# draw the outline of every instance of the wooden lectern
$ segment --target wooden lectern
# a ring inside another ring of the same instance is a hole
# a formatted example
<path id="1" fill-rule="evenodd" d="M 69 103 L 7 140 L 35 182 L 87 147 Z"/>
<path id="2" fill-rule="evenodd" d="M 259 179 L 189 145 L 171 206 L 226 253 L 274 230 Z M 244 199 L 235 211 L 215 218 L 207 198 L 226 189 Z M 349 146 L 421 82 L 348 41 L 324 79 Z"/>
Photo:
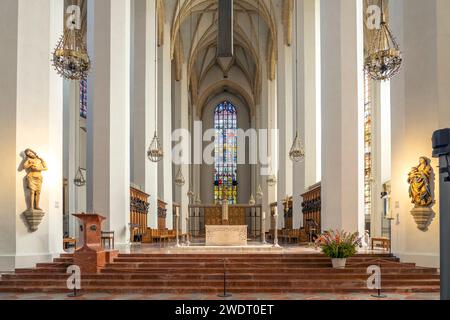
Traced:
<path id="1" fill-rule="evenodd" d="M 111 262 L 118 255 L 118 251 L 104 250 L 101 244 L 101 227 L 102 221 L 106 220 L 106 218 L 98 214 L 87 214 L 84 213 L 80 214 L 72 214 L 82 222 L 84 243 L 83 247 L 77 249 L 74 254 L 74 264 L 80 267 L 82 273 L 99 273 L 102 267 L 104 267 L 107 262 Z"/>

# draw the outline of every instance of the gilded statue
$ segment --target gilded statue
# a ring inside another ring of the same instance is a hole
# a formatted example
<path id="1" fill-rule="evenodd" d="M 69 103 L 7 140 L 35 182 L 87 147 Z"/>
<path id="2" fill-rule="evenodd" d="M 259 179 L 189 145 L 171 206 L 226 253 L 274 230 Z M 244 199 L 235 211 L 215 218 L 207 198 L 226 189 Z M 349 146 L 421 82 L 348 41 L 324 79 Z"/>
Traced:
<path id="1" fill-rule="evenodd" d="M 25 153 L 26 159 L 23 166 L 27 173 L 26 179 L 27 183 L 27 187 L 30 191 L 30 200 L 28 205 L 28 209 L 32 211 L 34 210 L 43 211 L 39 206 L 43 180 L 42 171 L 47 171 L 48 169 L 45 161 L 38 156 L 36 152 L 30 149 L 26 149 L 24 153 Z"/>
<path id="2" fill-rule="evenodd" d="M 412 168 L 408 175 L 409 191 L 409 195 L 413 204 L 418 207 L 427 207 L 433 204 L 432 183 L 431 179 L 432 179 L 433 170 L 430 164 L 431 160 L 426 157 L 421 157 L 420 161 L 418 166 Z"/>

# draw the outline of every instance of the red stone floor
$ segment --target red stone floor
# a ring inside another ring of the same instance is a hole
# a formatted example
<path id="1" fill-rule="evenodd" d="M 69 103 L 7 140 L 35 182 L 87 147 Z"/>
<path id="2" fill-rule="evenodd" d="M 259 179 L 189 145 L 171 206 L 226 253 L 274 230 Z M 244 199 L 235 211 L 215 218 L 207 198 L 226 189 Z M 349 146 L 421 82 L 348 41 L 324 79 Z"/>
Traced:
<path id="1" fill-rule="evenodd" d="M 0 293 L 0 300 L 71 300 L 75 299 L 80 300 L 224 300 L 215 294 L 119 294 L 97 293 L 89 293 L 77 298 L 69 298 L 66 294 L 60 293 L 56 294 L 38 293 L 17 294 L 15 293 Z M 439 293 L 416 293 L 388 294 L 387 299 L 380 299 L 374 298 L 367 294 L 298 294 L 294 293 L 274 294 L 253 293 L 255 294 L 235 294 L 227 300 L 439 300 Z"/>

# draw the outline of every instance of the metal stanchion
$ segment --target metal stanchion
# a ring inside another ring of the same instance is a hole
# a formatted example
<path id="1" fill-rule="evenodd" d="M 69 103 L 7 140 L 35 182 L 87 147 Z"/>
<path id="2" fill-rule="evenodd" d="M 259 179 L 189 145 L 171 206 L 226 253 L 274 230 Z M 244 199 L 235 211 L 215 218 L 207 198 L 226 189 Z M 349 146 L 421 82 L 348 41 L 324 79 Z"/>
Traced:
<path id="1" fill-rule="evenodd" d="M 180 216 L 179 212 L 180 208 L 178 206 L 176 209 L 176 247 L 180 247 L 179 236 L 179 220 Z"/>
<path id="2" fill-rule="evenodd" d="M 186 246 L 190 246 L 190 229 L 189 218 L 189 214 L 186 218 Z"/>
<path id="3" fill-rule="evenodd" d="M 218 297 L 225 298 L 227 298 L 232 296 L 232 294 L 228 293 L 227 292 L 227 287 L 226 270 L 226 259 L 223 259 L 223 270 L 224 268 L 223 277 L 223 293 L 218 295 Z"/>
<path id="4" fill-rule="evenodd" d="M 376 295 L 370 295 L 375 298 L 383 299 L 387 298 L 387 296 L 383 294 L 381 294 L 381 289 L 379 289 L 377 290 L 378 294 Z"/>
<path id="5" fill-rule="evenodd" d="M 71 267 L 68 268 L 68 273 L 72 272 L 71 273 L 71 278 L 73 279 L 68 279 L 68 289 L 72 289 L 73 291 L 67 295 L 68 297 L 73 298 L 79 297 L 83 295 L 77 289 L 78 286 L 79 288 L 79 284 L 77 284 L 77 275 L 76 277 L 77 271 L 75 270 Z M 76 269 L 79 270 L 79 268 Z"/>
<path id="6" fill-rule="evenodd" d="M 262 234 L 262 244 L 267 244 L 265 234 L 265 225 L 266 221 L 265 212 L 263 212 L 262 215 L 262 228 L 261 226 Z"/>
<path id="7" fill-rule="evenodd" d="M 277 211 L 275 211 L 274 217 L 275 221 L 274 239 L 274 242 L 273 247 L 280 248 L 280 246 L 278 242 L 278 215 Z M 276 207 L 275 209 L 276 210 Z"/>

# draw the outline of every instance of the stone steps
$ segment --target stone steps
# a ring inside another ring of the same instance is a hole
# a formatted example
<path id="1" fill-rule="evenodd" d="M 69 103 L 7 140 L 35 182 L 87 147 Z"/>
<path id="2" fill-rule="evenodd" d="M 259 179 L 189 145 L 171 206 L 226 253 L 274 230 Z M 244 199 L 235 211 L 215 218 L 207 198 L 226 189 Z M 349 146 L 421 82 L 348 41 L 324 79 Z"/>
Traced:
<path id="1" fill-rule="evenodd" d="M 253 262 L 269 264 L 282 263 L 330 263 L 329 259 L 312 258 L 300 259 L 291 258 L 283 259 L 272 259 L 268 258 L 258 259 L 240 259 L 232 258 L 230 259 L 226 259 L 226 263 L 240 263 Z M 113 263 L 180 263 L 180 260 L 175 258 L 171 259 L 155 258 L 156 259 L 148 258 L 116 258 Z M 224 264 L 222 260 L 218 260 L 213 258 L 207 259 L 195 258 L 197 259 L 183 259 L 183 263 L 187 264 L 188 263 L 220 263 Z M 376 262 L 380 261 L 368 258 L 361 259 L 351 259 L 347 261 L 348 264 L 357 263 L 362 263 L 364 262 L 369 263 Z M 389 262 L 396 263 L 400 261 L 394 258 L 387 259 L 383 259 L 382 262 Z"/>
<path id="2" fill-rule="evenodd" d="M 82 280 L 163 280 L 167 279 L 174 280 L 186 279 L 195 280 L 223 280 L 223 273 L 220 272 L 207 274 L 193 273 L 173 274 L 161 272 L 159 273 L 139 273 L 135 274 L 125 273 L 117 273 L 87 274 L 82 276 Z M 333 280 L 337 279 L 342 280 L 350 279 L 365 280 L 369 277 L 364 273 L 330 273 L 326 274 L 322 273 L 310 273 L 306 274 L 298 273 L 292 273 L 288 275 L 290 280 L 309 280 L 313 279 L 324 280 L 328 279 Z M 227 273 L 227 279 L 232 280 L 286 280 L 286 273 L 263 273 L 259 274 L 251 273 Z M 384 274 L 381 279 L 386 280 L 438 280 L 441 278 L 436 274 L 427 274 L 409 273 L 399 274 Z M 8 274 L 2 276 L 2 280 L 41 280 L 48 276 L 46 273 L 31 273 L 29 274 Z M 51 275 L 53 280 L 65 280 L 69 277 L 67 273 L 60 273 Z"/>
<path id="3" fill-rule="evenodd" d="M 231 288 L 258 287 L 285 288 L 289 287 L 298 288 L 322 288 L 331 287 L 335 288 L 360 287 L 365 288 L 367 283 L 365 279 L 309 279 L 305 280 L 281 279 L 275 281 L 268 279 L 249 280 L 235 279 L 227 282 L 227 287 Z M 217 279 L 187 280 L 173 279 L 169 278 L 162 280 L 147 280 L 139 279 L 135 280 L 111 279 L 93 279 L 91 280 L 81 279 L 82 288 L 91 287 L 101 288 L 107 286 L 130 286 L 138 288 L 165 286 L 168 287 L 189 287 L 197 285 L 200 286 L 211 286 L 220 288 L 223 284 L 223 279 Z M 66 287 L 66 279 L 59 279 L 34 279 L 30 280 L 26 279 L 2 280 L 0 283 L 0 287 L 5 286 L 12 286 L 21 287 L 25 286 L 44 287 L 60 286 L 62 288 Z M 392 280 L 386 280 L 382 281 L 382 286 L 402 287 L 405 286 L 428 286 L 439 285 L 439 280 L 421 279 L 411 279 L 401 280 L 396 279 Z"/>
<path id="4" fill-rule="evenodd" d="M 173 254 L 133 254 L 121 254 L 113 262 L 106 265 L 99 274 L 82 274 L 82 290 L 88 292 L 138 293 L 171 293 L 220 292 L 223 288 L 223 259 L 226 259 L 227 285 L 231 292 L 280 292 L 321 293 L 370 292 L 367 288 L 367 266 L 375 264 L 381 266 L 383 292 L 439 292 L 439 275 L 436 269 L 418 267 L 410 263 L 400 263 L 396 257 L 388 254 L 364 254 L 348 259 L 347 269 L 332 269 L 330 259 L 320 254 Z M 15 274 L 3 275 L 0 282 L 0 292 L 68 292 L 66 282 L 69 276 L 66 272 L 67 267 L 73 264 L 73 254 L 63 254 L 52 263 L 38 263 L 35 268 L 17 269 Z"/>
<path id="5" fill-rule="evenodd" d="M 86 293 L 96 293 L 100 292 L 104 293 L 123 294 L 134 293 L 145 294 L 168 293 L 176 294 L 189 293 L 221 293 L 224 287 L 205 287 L 196 285 L 192 287 L 174 288 L 169 288 L 165 286 L 148 288 L 140 288 L 123 286 L 119 287 L 102 287 L 101 290 L 98 288 L 83 288 L 82 291 Z M 329 287 L 321 288 L 316 287 L 312 288 L 297 288 L 249 287 L 247 288 L 231 288 L 228 292 L 237 293 L 296 293 L 311 294 L 334 293 L 344 294 L 347 293 L 362 293 L 373 294 L 375 291 L 360 287 L 336 288 Z M 42 292 L 43 293 L 68 293 L 71 291 L 60 287 L 45 287 L 41 288 L 31 287 L 9 287 L 5 286 L 0 288 L 1 292 L 28 293 Z M 401 287 L 386 287 L 383 287 L 383 293 L 430 293 L 439 292 L 439 287 L 433 286 L 413 287 L 415 286 Z"/>

